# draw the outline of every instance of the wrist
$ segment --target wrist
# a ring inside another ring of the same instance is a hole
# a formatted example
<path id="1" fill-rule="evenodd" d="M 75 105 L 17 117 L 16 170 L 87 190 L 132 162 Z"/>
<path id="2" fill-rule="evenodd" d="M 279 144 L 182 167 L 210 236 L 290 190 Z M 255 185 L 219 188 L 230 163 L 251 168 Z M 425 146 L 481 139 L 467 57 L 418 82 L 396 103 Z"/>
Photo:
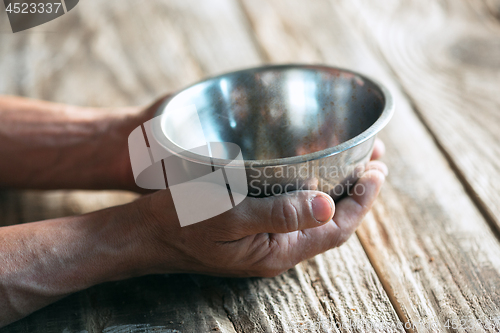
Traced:
<path id="1" fill-rule="evenodd" d="M 142 240 L 141 223 L 134 217 L 137 213 L 129 204 L 84 215 L 30 223 L 0 228 L 0 312 L 0 326 L 7 324 L 67 295 L 104 282 L 124 279 L 149 273 L 147 249 L 151 247 Z"/>
<path id="2" fill-rule="evenodd" d="M 140 190 L 135 186 L 128 152 L 128 136 L 135 128 L 153 117 L 156 109 L 163 100 L 161 99 L 150 107 L 92 108 L 67 105 L 10 96 L 0 96 L 0 135 L 5 139 L 0 142 L 0 154 L 4 157 L 0 162 L 0 186 L 39 189 L 111 189 Z M 25 166 L 20 170 L 19 165 Z"/>
<path id="3" fill-rule="evenodd" d="M 128 137 L 132 131 L 154 117 L 157 109 L 165 98 L 161 98 L 153 104 L 146 107 L 124 108 L 118 109 L 111 117 L 111 124 L 109 127 L 109 133 L 104 137 L 99 140 L 107 144 L 107 149 L 102 149 L 101 154 L 108 157 L 113 156 L 111 162 L 106 164 L 107 168 L 103 177 L 109 183 L 108 188 L 136 191 L 137 192 L 145 192 L 136 185 L 131 166 L 128 144 Z"/>
<path id="4" fill-rule="evenodd" d="M 144 122 L 144 112 L 143 108 L 123 108 L 112 110 L 99 110 L 102 112 L 108 112 L 108 117 L 106 120 L 106 131 L 101 133 L 95 140 L 94 143 L 97 148 L 95 160 L 100 162 L 96 165 L 97 172 L 93 182 L 92 187 L 96 189 L 109 189 L 130 190 L 135 191 L 139 190 L 135 183 L 132 171 L 128 146 L 128 137 L 133 130 Z"/>
<path id="5" fill-rule="evenodd" d="M 42 251 L 41 257 L 48 254 L 47 260 L 38 260 L 50 264 L 41 269 L 49 274 L 36 274 L 42 279 L 53 276 L 57 272 L 58 278 L 47 281 L 39 281 L 40 285 L 53 283 L 54 294 L 64 295 L 85 289 L 97 284 L 131 278 L 149 274 L 151 265 L 149 260 L 151 244 L 148 240 L 147 231 L 141 218 L 141 213 L 132 203 L 124 205 L 117 206 L 83 215 L 36 223 L 46 230 L 45 236 L 50 239 L 47 243 L 47 249 Z"/>
<path id="6" fill-rule="evenodd" d="M 127 138 L 136 121 L 140 125 L 141 108 L 125 108 L 105 109 L 80 107 L 15 97 L 5 96 L 0 98 L 0 134 L 3 139 L 0 143 L 0 154 L 4 157 L 0 163 L 0 186 L 25 188 L 48 189 L 78 188 L 83 189 L 114 188 L 120 183 L 124 163 L 120 163 L 118 171 L 113 169 L 121 155 L 128 155 Z"/>
<path id="7" fill-rule="evenodd" d="M 95 220 L 100 232 L 96 235 L 94 247 L 99 249 L 102 272 L 94 277 L 100 279 L 92 281 L 92 285 L 97 283 L 120 280 L 152 274 L 164 274 L 180 272 L 179 260 L 182 256 L 173 244 L 175 236 L 180 225 L 170 223 L 177 218 L 175 210 L 171 210 L 168 202 L 163 201 L 162 210 L 154 209 L 153 195 L 147 195 L 127 204 L 110 208 L 90 214 L 87 218 Z M 94 219 L 93 214 L 97 214 Z"/>
<path id="8" fill-rule="evenodd" d="M 115 209 L 109 230 L 119 230 L 119 242 L 114 248 L 123 248 L 120 252 L 129 261 L 115 269 L 116 274 L 109 280 L 117 280 L 151 274 L 165 274 L 186 272 L 186 268 L 183 264 L 184 253 L 182 249 L 183 245 L 179 247 L 180 225 L 177 219 L 177 215 L 170 197 L 166 195 L 168 190 L 143 196 L 131 203 L 111 209 Z M 129 244 L 124 246 L 119 244 Z"/>
<path id="9" fill-rule="evenodd" d="M 89 214 L 86 218 L 93 221 L 96 229 L 88 231 L 93 239 L 91 248 L 95 249 L 95 258 L 94 262 L 95 266 L 98 271 L 90 277 L 87 287 L 100 283 L 121 280 L 145 275 L 150 273 L 151 244 L 148 235 L 148 231 L 144 222 L 141 211 L 137 207 L 136 202 L 110 208 L 104 210 Z"/>

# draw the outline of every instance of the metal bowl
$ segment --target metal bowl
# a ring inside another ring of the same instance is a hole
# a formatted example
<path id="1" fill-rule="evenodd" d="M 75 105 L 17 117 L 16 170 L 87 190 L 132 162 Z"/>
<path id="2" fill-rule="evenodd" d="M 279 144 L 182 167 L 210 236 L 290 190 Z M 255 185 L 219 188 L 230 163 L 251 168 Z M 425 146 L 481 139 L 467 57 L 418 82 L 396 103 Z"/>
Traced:
<path id="1" fill-rule="evenodd" d="M 391 95 L 381 84 L 360 74 L 348 70 L 324 66 L 304 65 L 280 65 L 255 68 L 228 73 L 199 82 L 185 89 L 168 99 L 156 112 L 161 118 L 160 125 L 153 131 L 157 141 L 169 151 L 191 164 L 211 165 L 215 168 L 227 167 L 236 154 L 232 149 L 220 150 L 217 156 L 194 149 L 206 143 L 225 142 L 236 144 L 241 150 L 243 161 L 238 166 L 245 169 L 249 196 L 259 197 L 279 194 L 300 189 L 315 189 L 328 193 L 335 199 L 341 197 L 355 183 L 371 155 L 376 134 L 387 124 L 393 113 L 394 107 Z M 239 167 L 232 162 L 230 168 Z"/>

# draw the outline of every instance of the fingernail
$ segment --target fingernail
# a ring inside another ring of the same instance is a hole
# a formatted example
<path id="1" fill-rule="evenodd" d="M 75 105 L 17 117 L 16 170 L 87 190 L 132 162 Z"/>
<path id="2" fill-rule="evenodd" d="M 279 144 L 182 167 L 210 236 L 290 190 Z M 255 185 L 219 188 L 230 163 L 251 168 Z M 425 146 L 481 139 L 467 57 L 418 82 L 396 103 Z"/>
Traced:
<path id="1" fill-rule="evenodd" d="M 311 201 L 312 212 L 315 219 L 318 223 L 322 223 L 327 222 L 332 218 L 333 212 L 333 208 L 330 200 L 329 200 L 322 195 L 316 195 Z"/>

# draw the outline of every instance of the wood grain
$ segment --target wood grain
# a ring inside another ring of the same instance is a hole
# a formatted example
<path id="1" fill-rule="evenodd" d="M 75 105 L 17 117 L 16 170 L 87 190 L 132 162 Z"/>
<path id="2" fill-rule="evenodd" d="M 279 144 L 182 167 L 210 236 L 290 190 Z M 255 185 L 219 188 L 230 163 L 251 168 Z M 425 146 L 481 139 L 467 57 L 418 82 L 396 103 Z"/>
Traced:
<path id="1" fill-rule="evenodd" d="M 500 97 L 498 93 L 500 85 L 500 22 L 495 11 L 500 7 L 493 1 L 445 1 L 438 3 L 415 1 L 405 1 L 404 7 L 400 1 L 387 1 L 383 5 L 368 1 L 355 1 L 350 3 L 352 20 L 357 18 L 378 51 L 391 67 L 414 105 L 416 110 L 437 141 L 466 188 L 486 217 L 500 233 L 500 137 Z"/>
<path id="2" fill-rule="evenodd" d="M 64 17 L 21 35 L 0 34 L 0 72 L 8 79 L 0 81 L 0 92 L 84 105 L 107 106 L 147 103 L 164 93 L 178 89 L 205 76 L 262 63 L 266 57 L 250 32 L 251 27 L 238 2 L 226 0 L 200 1 L 148 1 L 116 0 L 110 1 L 86 0 Z M 298 266 L 287 273 L 272 279 L 225 279 L 194 275 L 151 276 L 97 286 L 73 295 L 5 328 L 1 332 L 177 332 L 339 332 L 334 323 L 346 323 L 350 320 L 368 320 L 372 322 L 396 322 L 398 318 L 357 237 L 353 237 L 342 247 L 328 252 Z M 0 216 L 9 224 L 83 212 L 134 199 L 133 193 L 71 192 L 1 192 Z M 344 328 L 343 332 L 363 332 L 363 329 Z"/>
<path id="3" fill-rule="evenodd" d="M 493 331 L 500 315 L 500 298 L 498 294 L 500 283 L 500 246 L 487 221 L 476 206 L 441 150 L 441 141 L 419 121 L 420 117 L 407 95 L 411 93 L 411 89 L 401 90 L 400 79 L 384 56 L 380 47 L 373 47 L 376 42 L 370 32 L 377 29 L 365 23 L 382 20 L 379 14 L 395 3 L 406 9 L 404 2 L 375 1 L 355 7 L 348 1 L 317 1 L 313 2 L 243 0 L 244 7 L 248 13 L 258 41 L 272 62 L 290 61 L 321 62 L 348 67 L 366 73 L 384 82 L 394 94 L 397 108 L 394 118 L 381 135 L 387 145 L 387 156 L 385 160 L 389 166 L 390 174 L 375 209 L 357 233 L 402 321 L 411 323 L 410 330 L 418 332 L 449 330 L 445 326 L 447 320 L 464 320 L 463 324 L 458 324 L 458 331 Z M 397 34 L 400 41 L 410 40 L 417 35 L 411 25 L 403 27 L 411 12 L 399 18 L 397 11 L 392 13 L 401 25 L 384 32 Z M 428 95 L 419 97 L 419 103 L 435 101 L 433 108 L 449 107 L 445 101 L 431 98 L 443 92 L 441 85 L 429 87 Z M 454 129 L 454 136 L 467 134 L 461 126 L 456 129 L 447 124 L 448 130 Z M 494 94 L 493 86 L 481 92 L 485 97 Z M 399 60 L 410 62 L 412 54 L 407 54 Z M 489 129 L 494 128 L 494 115 L 490 115 Z M 435 81 L 428 76 L 421 86 Z M 492 141 L 484 148 L 497 149 Z M 427 2 L 419 7 L 438 6 Z M 482 176 L 489 177 L 488 170 L 483 170 Z M 391 22 L 392 17 L 386 16 L 384 22 Z M 414 69 L 415 79 L 420 70 Z M 379 38 L 383 40 L 383 34 L 379 31 Z M 415 16 L 420 11 L 414 9 Z"/>

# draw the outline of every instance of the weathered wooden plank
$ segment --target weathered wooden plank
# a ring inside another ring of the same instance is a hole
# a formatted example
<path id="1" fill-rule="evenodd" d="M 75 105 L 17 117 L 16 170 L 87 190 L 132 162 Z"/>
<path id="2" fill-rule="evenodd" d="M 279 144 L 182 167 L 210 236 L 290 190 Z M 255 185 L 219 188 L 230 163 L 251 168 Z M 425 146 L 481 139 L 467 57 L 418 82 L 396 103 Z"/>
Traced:
<path id="1" fill-rule="evenodd" d="M 31 315 L 27 318 L 4 328 L 1 332 L 95 332 L 116 333 L 131 332 L 135 333 L 166 332 L 235 332 L 222 305 L 222 295 L 215 293 L 226 283 L 221 279 L 203 277 L 204 284 L 199 284 L 197 276 L 183 275 L 155 275 L 112 283 L 102 284 L 71 296 Z"/>
<path id="2" fill-rule="evenodd" d="M 358 17 L 362 6 L 353 11 L 350 1 L 331 1 L 329 7 L 322 1 L 307 2 L 297 1 L 268 1 L 242 0 L 256 33 L 256 37 L 272 62 L 290 61 L 323 62 L 359 70 L 383 81 L 393 92 L 397 107 L 396 115 L 382 135 L 387 147 L 386 161 L 389 166 L 390 174 L 373 214 L 367 218 L 357 233 L 403 322 L 410 322 L 414 331 L 445 331 L 446 320 L 465 320 L 458 323 L 458 331 L 493 331 L 500 314 L 500 298 L 498 294 L 500 283 L 500 246 L 488 223 L 474 204 L 435 143 L 434 138 L 420 121 L 405 93 L 398 85 L 398 81 L 378 49 L 372 49 L 370 29 L 360 28 L 368 18 Z M 379 12 L 370 9 L 375 5 L 373 1 L 362 12 L 373 21 L 380 20 Z M 388 1 L 378 2 L 378 8 L 389 6 Z M 431 324 L 436 323 L 437 327 L 424 327 L 424 323 Z M 414 33 L 408 25 L 407 34 Z M 398 34 L 397 29 L 390 29 L 391 33 Z M 412 38 L 401 34 L 400 39 Z M 493 93 L 490 89 L 485 95 Z M 432 98 L 432 91 L 427 94 Z"/>
<path id="3" fill-rule="evenodd" d="M 373 325 L 396 323 L 398 319 L 370 264 L 361 258 L 359 251 L 361 247 L 357 238 L 353 237 L 340 248 L 329 251 L 299 265 L 285 274 L 273 279 L 234 280 L 245 289 L 231 288 L 231 297 L 227 298 L 225 306 L 238 332 L 364 332 Z M 370 331 L 381 332 L 391 331 L 382 327 Z M 392 332 L 400 332 L 404 330 L 395 328 Z M 234 302 L 241 302 L 237 306 Z"/>
<path id="4" fill-rule="evenodd" d="M 264 58 L 249 32 L 246 18 L 238 2 L 227 0 L 201 1 L 150 1 L 146 2 L 117 0 L 111 1 L 85 0 L 69 14 L 21 36 L 0 36 L 0 72 L 6 74 L 7 80 L 0 82 L 1 92 L 85 105 L 107 106 L 149 102 L 155 97 L 183 86 L 207 75 L 259 64 Z M 192 275 L 153 276 L 97 286 L 64 299 L 0 331 L 5 332 L 162 332 L 205 332 L 215 329 L 225 332 L 311 331 L 338 332 L 334 322 L 345 323 L 351 320 L 368 318 L 375 323 L 397 321 L 397 316 L 357 238 L 353 237 L 342 248 L 336 249 L 305 263 L 274 279 L 222 279 Z M 90 210 L 113 204 L 120 200 L 131 200 L 133 196 L 119 198 L 107 192 L 96 199 L 97 193 L 69 192 L 51 192 L 52 197 L 34 192 L 10 195 L 0 212 L 2 216 L 9 216 L 9 223 L 28 221 Z M 346 327 L 343 331 L 363 331 Z M 39 70 L 41 64 L 47 64 L 44 70 Z"/>
<path id="5" fill-rule="evenodd" d="M 357 16 L 370 34 L 370 38 L 396 74 L 419 114 L 431 131 L 453 166 L 462 179 L 467 190 L 485 215 L 500 232 L 500 129 L 500 97 L 498 93 L 500 85 L 500 22 L 492 11 L 500 7 L 492 1 L 450 1 L 436 2 L 408 1 L 402 6 L 400 1 L 378 2 L 356 1 L 351 3 L 352 14 Z"/>
<path id="6" fill-rule="evenodd" d="M 199 78 L 201 74 L 183 47 L 183 37 L 168 21 L 162 19 L 161 12 L 166 6 L 142 6 L 138 3 L 117 1 L 108 3 L 86 1 L 81 3 L 71 14 L 21 35 L 1 34 L 0 50 L 1 92 L 76 104 L 102 106 L 125 105 L 150 102 L 162 94 L 179 88 Z M 210 331 L 215 328 L 225 332 L 235 332 L 222 306 L 213 306 L 217 303 L 215 294 L 208 300 L 192 280 L 184 275 L 171 278 L 153 277 L 98 286 L 74 295 L 34 314 L 29 318 L 4 328 L 2 332 L 87 332 L 158 331 L 170 332 L 177 327 L 185 331 Z M 128 193 L 79 191 L 23 192 L 4 192 L 1 208 L 2 224 L 9 224 L 32 221 L 94 210 L 132 200 L 136 195 Z M 142 24 L 156 18 L 151 31 Z M 135 26 L 129 19 L 130 13 L 135 13 Z M 154 29 L 161 31 L 166 29 L 166 33 L 155 33 Z"/>

